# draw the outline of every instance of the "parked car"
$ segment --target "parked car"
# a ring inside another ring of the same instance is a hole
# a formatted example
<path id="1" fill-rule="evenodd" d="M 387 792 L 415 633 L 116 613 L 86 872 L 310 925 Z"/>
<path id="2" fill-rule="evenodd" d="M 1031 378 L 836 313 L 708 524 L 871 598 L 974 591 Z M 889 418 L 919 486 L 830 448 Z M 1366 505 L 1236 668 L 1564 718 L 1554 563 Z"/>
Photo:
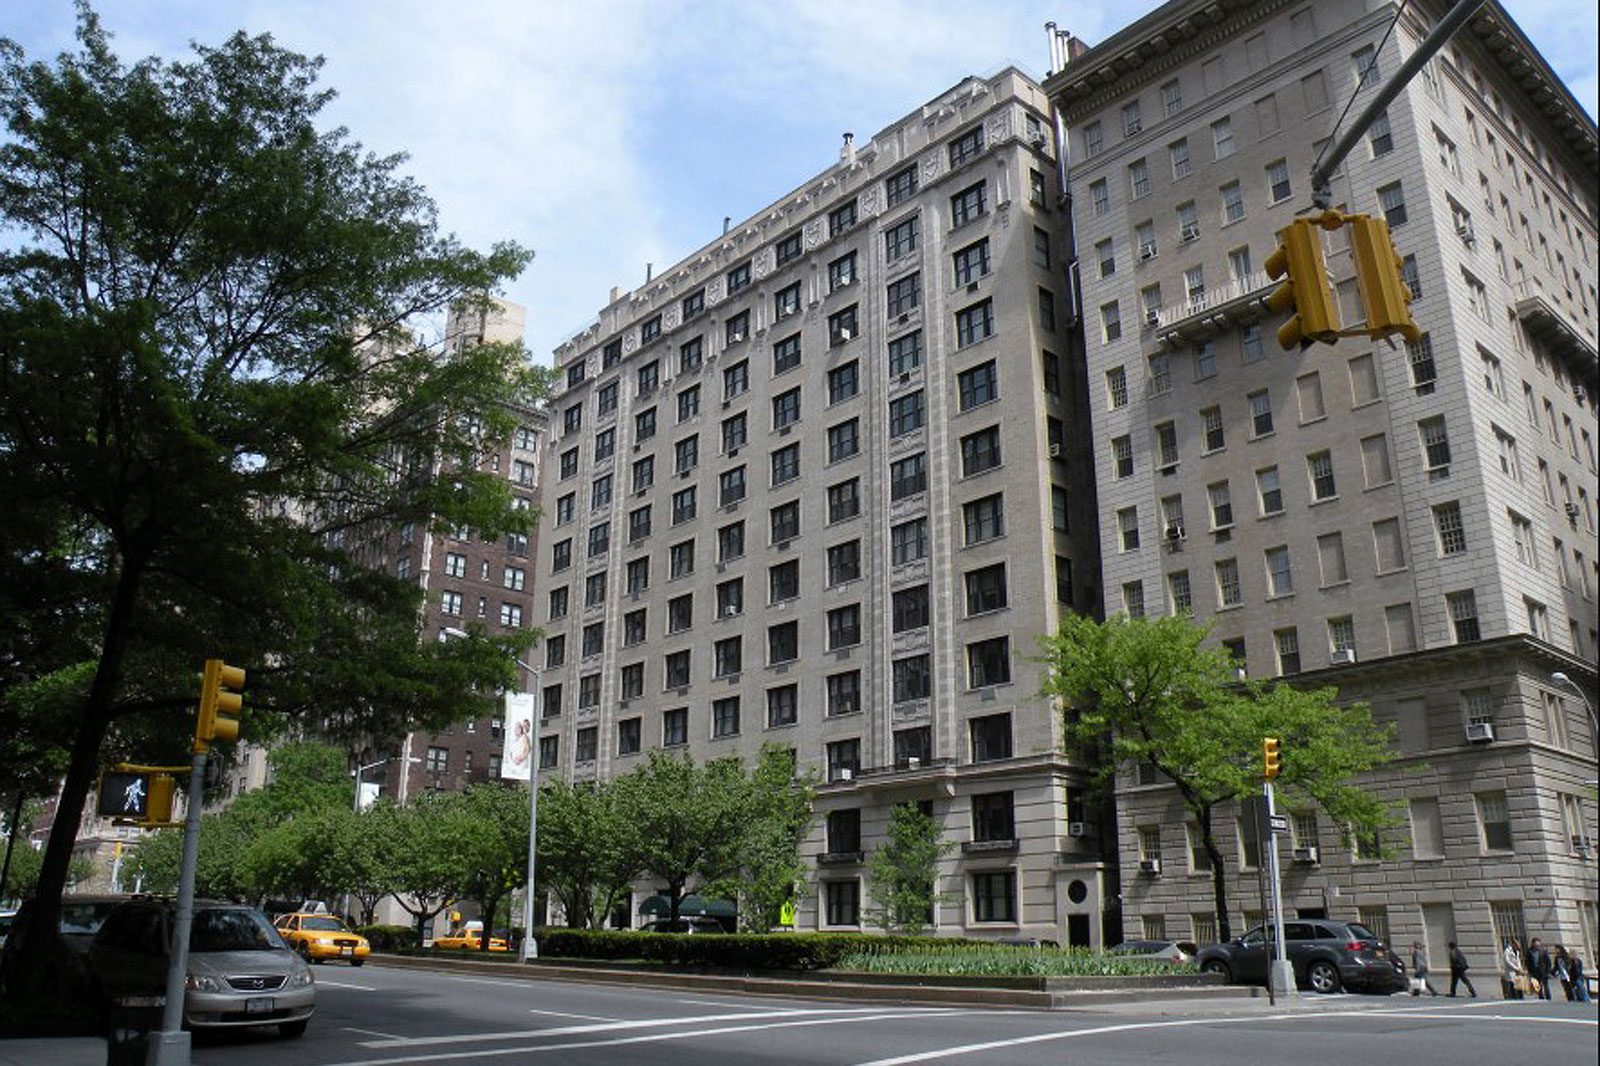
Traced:
<path id="1" fill-rule="evenodd" d="M 279 916 L 273 924 L 284 940 L 308 962 L 317 963 L 330 959 L 348 961 L 353 968 L 363 965 L 370 953 L 370 945 L 366 939 L 348 928 L 342 920 L 330 914 L 316 913 L 293 913 Z"/>
<path id="2" fill-rule="evenodd" d="M 63 940 L 79 959 L 86 955 L 96 933 L 109 914 L 117 907 L 131 899 L 129 895 L 84 895 L 63 895 L 60 906 L 59 929 Z M 35 905 L 30 901 L 24 901 L 7 924 L 18 927 L 28 922 Z"/>
<path id="3" fill-rule="evenodd" d="M 696 934 L 719 934 L 727 931 L 722 924 L 712 919 L 700 917 L 681 917 L 677 920 L 661 919 L 647 923 L 640 927 L 642 931 L 661 933 Z"/>
<path id="4" fill-rule="evenodd" d="M 1322 993 L 1336 992 L 1343 988 L 1365 988 L 1382 993 L 1403 990 L 1406 985 L 1404 965 L 1371 930 L 1361 924 L 1318 919 L 1284 922 L 1286 952 L 1298 985 Z M 1230 942 L 1207 946 L 1196 953 L 1195 962 L 1202 972 L 1225 974 L 1230 982 L 1265 984 L 1273 951 L 1268 927 L 1258 926 Z"/>
<path id="5" fill-rule="evenodd" d="M 1044 949 L 1059 949 L 1060 943 L 1052 939 L 1033 937 L 1025 937 L 1020 936 L 998 938 L 993 942 L 999 945 L 1025 947 Z"/>
<path id="6" fill-rule="evenodd" d="M 436 937 L 433 941 L 433 947 L 450 950 L 479 950 L 481 946 L 483 927 L 481 922 L 472 921 L 442 937 Z M 499 930 L 490 934 L 488 950 L 492 952 L 509 952 L 509 941 Z"/>
<path id="7" fill-rule="evenodd" d="M 1126 957 L 1162 961 L 1175 966 L 1187 965 L 1193 961 L 1198 949 L 1194 943 L 1165 940 L 1132 940 L 1115 946 L 1109 950 L 1109 954 Z"/>
<path id="8" fill-rule="evenodd" d="M 17 912 L 11 909 L 0 910 L 0 947 L 3 947 L 7 940 Z"/>
<path id="9" fill-rule="evenodd" d="M 191 923 L 183 1023 L 188 1028 L 229 1028 L 275 1025 L 283 1037 L 302 1036 L 315 1009 L 315 984 L 309 965 L 288 946 L 260 910 L 226 902 L 196 901 Z M 129 998 L 157 997 L 164 994 L 176 900 L 165 897 L 142 897 L 122 904 L 105 919 L 88 952 L 88 968 L 94 996 L 106 1007 Z"/>

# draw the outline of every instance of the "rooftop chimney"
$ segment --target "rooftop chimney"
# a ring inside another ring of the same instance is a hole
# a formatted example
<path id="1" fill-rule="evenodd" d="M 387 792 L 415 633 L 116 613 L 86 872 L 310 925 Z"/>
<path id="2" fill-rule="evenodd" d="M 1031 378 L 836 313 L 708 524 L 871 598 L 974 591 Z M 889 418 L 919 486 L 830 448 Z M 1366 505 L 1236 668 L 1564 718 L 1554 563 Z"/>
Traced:
<path id="1" fill-rule="evenodd" d="M 853 166 L 856 161 L 856 151 L 853 140 L 853 133 L 846 131 L 843 135 L 843 143 L 840 154 L 841 161 L 848 166 Z"/>

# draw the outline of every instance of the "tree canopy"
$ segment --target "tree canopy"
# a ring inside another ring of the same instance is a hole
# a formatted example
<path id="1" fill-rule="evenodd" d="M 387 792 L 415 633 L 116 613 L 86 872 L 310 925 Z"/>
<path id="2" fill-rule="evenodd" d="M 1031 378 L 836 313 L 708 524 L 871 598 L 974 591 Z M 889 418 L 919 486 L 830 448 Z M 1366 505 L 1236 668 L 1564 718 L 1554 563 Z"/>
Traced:
<path id="1" fill-rule="evenodd" d="M 1197 824 L 1211 863 L 1219 933 L 1229 938 L 1225 868 L 1212 823 L 1214 808 L 1261 791 L 1261 738 L 1274 735 L 1282 741 L 1282 768 L 1277 783 L 1286 807 L 1320 805 L 1336 823 L 1373 836 L 1390 820 L 1386 807 L 1356 780 L 1391 759 L 1391 730 L 1375 724 L 1365 703 L 1341 704 L 1334 688 L 1303 690 L 1286 683 L 1266 683 L 1237 677 L 1235 664 L 1226 651 L 1206 643 L 1210 631 L 1184 617 L 1130 618 L 1122 614 L 1101 623 L 1085 616 L 1070 615 L 1054 635 L 1042 639 L 1049 668 L 1044 690 L 1065 702 L 1067 742 L 1080 752 L 1093 750 L 1098 756 L 1085 761 L 1102 780 L 1140 765 L 1151 766 L 1170 781 Z"/>
<path id="2" fill-rule="evenodd" d="M 321 63 L 242 32 L 183 61 L 121 62 L 89 6 L 80 6 L 76 50 L 43 63 L 0 41 L 0 221 L 9 237 L 0 259 L 0 485 L 8 516 L 0 535 L 0 719 L 0 786 L 24 790 L 65 771 L 65 786 L 40 876 L 41 914 L 52 918 L 85 800 L 99 764 L 120 756 L 167 761 L 187 748 L 201 660 L 217 656 L 249 670 L 245 730 L 255 739 L 296 718 L 335 738 L 382 738 L 487 712 L 490 694 L 515 682 L 511 656 L 533 638 L 418 643 L 419 589 L 382 568 L 383 532 L 410 523 L 495 536 L 527 533 L 534 516 L 516 508 L 506 481 L 477 462 L 539 397 L 543 381 L 519 346 L 488 344 L 448 353 L 427 334 L 446 310 L 489 294 L 526 265 L 531 253 L 508 243 L 477 253 L 440 232 L 433 202 L 401 172 L 403 158 L 370 155 L 343 130 L 318 127 L 331 92 L 316 85 Z"/>

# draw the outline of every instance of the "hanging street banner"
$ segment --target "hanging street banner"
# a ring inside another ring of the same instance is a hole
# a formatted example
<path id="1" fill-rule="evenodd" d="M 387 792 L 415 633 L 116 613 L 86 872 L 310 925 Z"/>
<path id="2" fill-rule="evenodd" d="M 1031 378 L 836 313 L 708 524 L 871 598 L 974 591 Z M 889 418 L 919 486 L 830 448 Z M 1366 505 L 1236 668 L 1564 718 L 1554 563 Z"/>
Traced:
<path id="1" fill-rule="evenodd" d="M 505 715 L 501 769 L 501 777 L 507 780 L 530 781 L 533 756 L 534 738 L 533 722 L 534 718 L 535 693 L 508 692 L 505 697 Z"/>

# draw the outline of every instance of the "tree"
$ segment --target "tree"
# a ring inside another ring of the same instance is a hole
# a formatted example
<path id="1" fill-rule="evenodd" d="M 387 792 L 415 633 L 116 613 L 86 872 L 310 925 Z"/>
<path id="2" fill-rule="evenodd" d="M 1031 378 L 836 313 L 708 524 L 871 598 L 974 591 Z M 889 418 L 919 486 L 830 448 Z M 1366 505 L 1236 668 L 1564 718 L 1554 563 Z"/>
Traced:
<path id="1" fill-rule="evenodd" d="M 561 904 L 569 927 L 589 928 L 604 920 L 639 871 L 637 834 L 649 827 L 630 824 L 620 810 L 620 790 L 606 784 L 586 782 L 567 784 L 558 782 L 541 787 L 537 847 L 537 890 L 552 892 Z"/>
<path id="2" fill-rule="evenodd" d="M 400 172 L 401 158 L 370 156 L 343 131 L 316 128 L 331 94 L 316 85 L 320 63 L 242 33 L 181 63 L 149 59 L 125 67 L 87 4 L 80 7 L 77 50 L 49 63 L 28 61 L 16 44 L 0 41 L 0 221 L 12 236 L 0 260 L 0 495 L 7 505 L 0 587 L 22 589 L 26 622 L 0 644 L 0 733 L 41 738 L 23 754 L 31 767 L 57 758 L 66 771 L 27 944 L 52 936 L 77 824 L 99 764 L 136 749 L 141 762 L 171 761 L 186 751 L 200 661 L 215 656 L 250 670 L 246 726 L 255 739 L 300 716 L 332 736 L 385 738 L 487 712 L 493 693 L 514 683 L 513 659 L 536 635 L 418 644 L 420 589 L 372 569 L 346 548 L 404 524 L 470 527 L 485 537 L 528 533 L 534 515 L 517 509 L 504 479 L 479 466 L 485 442 L 504 439 L 543 383 L 518 346 L 484 345 L 444 355 L 416 330 L 451 306 L 492 292 L 530 257 L 512 244 L 478 254 L 439 234 L 432 201 Z"/>
<path id="3" fill-rule="evenodd" d="M 913 803 L 904 803 L 892 808 L 885 843 L 875 850 L 869 862 L 867 876 L 870 894 L 877 906 L 877 924 L 887 932 L 919 936 L 929 925 L 934 907 L 949 896 L 936 889 L 939 862 L 956 848 L 954 842 L 943 840 L 941 823 Z"/>
<path id="4" fill-rule="evenodd" d="M 732 871 L 706 890 L 739 900 L 742 925 L 756 932 L 768 932 L 779 923 L 782 906 L 793 898 L 798 886 L 803 885 L 809 868 L 799 857 L 799 847 L 814 822 L 813 806 L 817 782 L 815 771 L 796 777 L 793 750 L 773 744 L 764 744 L 745 784 L 747 799 Z"/>
<path id="5" fill-rule="evenodd" d="M 461 896 L 477 903 L 483 920 L 479 950 L 488 951 L 496 913 L 514 889 L 527 883 L 527 853 L 529 834 L 529 801 L 523 790 L 495 782 L 470 786 L 462 796 L 463 827 L 458 846 L 468 871 Z"/>
<path id="6" fill-rule="evenodd" d="M 1210 631 L 1183 617 L 1141 618 L 1115 617 L 1102 623 L 1081 615 L 1070 615 L 1055 635 L 1041 639 L 1050 669 L 1043 690 L 1066 703 L 1067 742 L 1078 751 L 1096 750 L 1095 774 L 1105 782 L 1120 770 L 1147 765 L 1168 778 L 1196 823 L 1211 864 L 1215 908 L 1221 939 L 1230 939 L 1225 865 L 1215 837 L 1212 814 L 1219 805 L 1259 793 L 1261 782 L 1261 741 L 1264 736 L 1279 736 L 1283 749 L 1282 770 L 1277 782 L 1287 806 L 1315 804 L 1358 833 L 1377 836 L 1390 817 L 1382 802 L 1352 782 L 1356 777 L 1384 765 L 1391 757 L 1392 730 L 1375 724 L 1366 704 L 1340 705 L 1336 689 L 1299 690 L 1290 685 L 1236 679 L 1234 662 L 1225 650 L 1204 645 Z"/>
<path id="7" fill-rule="evenodd" d="M 671 921 L 679 920 L 682 901 L 691 879 L 711 884 L 737 875 L 743 823 L 748 816 L 748 787 L 738 758 L 717 759 L 698 766 L 687 755 L 679 757 L 653 750 L 642 767 L 613 781 L 610 787 L 618 791 L 619 811 L 628 823 L 639 828 L 635 837 L 637 869 L 656 877 L 664 885 Z"/>
<path id="8" fill-rule="evenodd" d="M 392 885 L 396 901 L 415 921 L 419 948 L 426 938 L 426 930 L 441 911 L 463 896 L 471 874 L 461 845 L 472 833 L 461 793 L 427 791 L 416 797 L 406 807 L 382 807 L 390 821 L 385 830 L 398 846 L 393 849 Z"/>

